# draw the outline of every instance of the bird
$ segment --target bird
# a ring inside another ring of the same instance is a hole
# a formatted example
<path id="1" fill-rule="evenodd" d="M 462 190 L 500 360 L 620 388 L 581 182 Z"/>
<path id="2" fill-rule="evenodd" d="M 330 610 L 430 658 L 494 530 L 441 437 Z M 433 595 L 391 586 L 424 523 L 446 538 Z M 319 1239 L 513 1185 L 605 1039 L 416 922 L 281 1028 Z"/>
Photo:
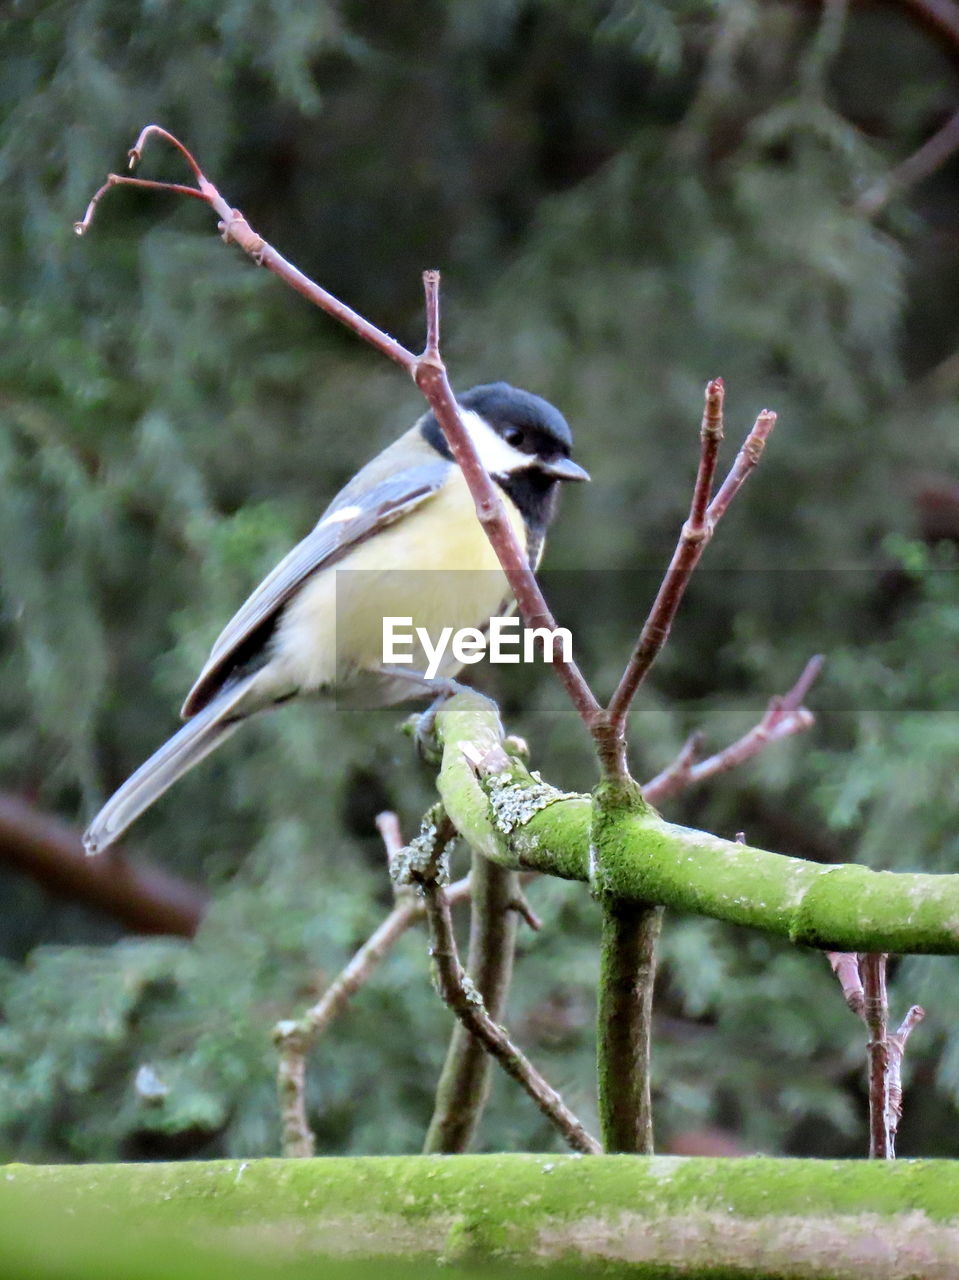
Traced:
<path id="1" fill-rule="evenodd" d="M 125 781 L 95 816 L 83 837 L 87 853 L 99 853 L 116 841 L 170 786 L 234 732 L 250 716 L 303 695 L 324 695 L 351 706 L 383 706 L 448 692 L 461 664 L 448 652 L 434 678 L 426 679 L 422 649 L 415 649 L 409 670 L 383 662 L 383 618 L 396 617 L 434 633 L 443 626 L 483 628 L 513 602 L 506 578 L 478 518 L 467 484 L 433 412 L 427 412 L 404 434 L 363 467 L 331 502 L 312 531 L 278 563 L 223 629 L 182 707 L 183 726 Z M 589 474 L 571 457 L 572 435 L 564 415 L 544 398 L 501 381 L 479 385 L 457 397 L 458 412 L 483 465 L 502 493 L 507 514 L 534 570 L 538 566 L 562 482 L 589 480 Z"/>

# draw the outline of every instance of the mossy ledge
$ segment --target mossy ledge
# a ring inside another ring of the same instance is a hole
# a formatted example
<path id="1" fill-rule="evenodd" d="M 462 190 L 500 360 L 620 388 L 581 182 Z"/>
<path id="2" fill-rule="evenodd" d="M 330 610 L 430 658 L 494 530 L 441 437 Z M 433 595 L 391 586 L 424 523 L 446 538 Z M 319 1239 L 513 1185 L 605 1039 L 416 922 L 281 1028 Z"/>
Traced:
<path id="1" fill-rule="evenodd" d="M 290 1266 L 309 1259 L 350 1257 L 464 1264 L 496 1263 L 541 1268 L 576 1263 L 580 1273 L 638 1277 L 723 1276 L 895 1280 L 915 1276 L 938 1280 L 954 1276 L 959 1247 L 959 1164 L 945 1161 L 841 1162 L 756 1158 L 721 1160 L 670 1157 L 511 1155 L 232 1160 L 167 1164 L 52 1166 L 7 1165 L 0 1176 L 0 1222 L 54 1214 L 66 1235 L 80 1223 L 120 1232 L 132 1251 L 135 1243 L 186 1237 L 225 1254 Z"/>
<path id="2" fill-rule="evenodd" d="M 472 847 L 505 866 L 585 881 L 605 894 L 751 926 L 816 948 L 865 952 L 959 954 L 959 875 L 875 872 L 857 865 L 825 866 L 767 851 L 666 822 L 652 808 L 625 806 L 620 813 L 604 813 L 601 883 L 596 883 L 596 860 L 590 856 L 592 798 L 558 793 L 554 801 L 535 810 L 526 821 L 499 826 L 487 792 L 499 785 L 497 778 L 479 779 L 470 762 L 496 750 L 504 736 L 494 704 L 479 695 L 465 692 L 450 699 L 437 714 L 437 730 L 443 749 L 438 789 L 449 816 Z M 517 761 L 510 762 L 510 787 L 544 786 Z"/>

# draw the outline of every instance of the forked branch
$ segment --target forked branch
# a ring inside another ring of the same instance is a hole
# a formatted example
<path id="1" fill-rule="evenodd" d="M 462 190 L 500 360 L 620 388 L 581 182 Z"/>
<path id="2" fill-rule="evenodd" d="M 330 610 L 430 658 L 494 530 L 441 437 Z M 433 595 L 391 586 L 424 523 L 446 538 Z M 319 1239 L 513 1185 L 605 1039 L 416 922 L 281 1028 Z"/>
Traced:
<path id="1" fill-rule="evenodd" d="M 702 742 L 701 732 L 691 735 L 675 759 L 659 774 L 644 785 L 642 794 L 652 803 L 657 804 L 687 788 L 739 766 L 760 753 L 772 743 L 808 730 L 814 723 L 814 715 L 803 703 L 824 665 L 823 655 L 816 655 L 808 661 L 796 684 L 785 694 L 771 699 L 761 720 L 742 737 L 705 759 L 699 759 Z"/>
<path id="2" fill-rule="evenodd" d="M 761 456 L 766 441 L 776 422 L 776 415 L 767 409 L 760 413 L 719 491 L 710 501 L 719 445 L 723 436 L 723 413 L 724 385 L 721 378 L 707 384 L 701 435 L 701 453 L 689 516 L 683 527 L 675 552 L 622 678 L 609 703 L 606 713 L 611 733 L 622 739 L 630 706 L 638 690 L 665 644 L 690 579 L 717 525 Z"/>
<path id="3" fill-rule="evenodd" d="M 924 1017 L 924 1010 L 918 1005 L 912 1006 L 894 1034 L 888 1034 L 888 1001 L 886 981 L 887 955 L 876 953 L 858 955 L 851 952 L 827 952 L 827 959 L 840 984 L 847 1005 L 865 1024 L 869 1032 L 867 1047 L 869 1110 L 869 1157 L 876 1159 L 894 1159 L 896 1137 L 902 1113 L 902 1061 L 909 1035 Z"/>
<path id="4" fill-rule="evenodd" d="M 437 821 L 431 814 L 424 822 L 421 834 L 404 853 L 402 877 L 422 889 L 430 933 L 431 951 L 437 988 L 442 999 L 472 1036 L 476 1038 L 510 1076 L 517 1081 L 574 1150 L 587 1154 L 599 1154 L 602 1148 L 554 1090 L 488 1012 L 479 993 L 462 967 L 454 935 L 447 896 L 441 885 L 442 861 L 447 844 L 457 833 L 445 814 Z"/>

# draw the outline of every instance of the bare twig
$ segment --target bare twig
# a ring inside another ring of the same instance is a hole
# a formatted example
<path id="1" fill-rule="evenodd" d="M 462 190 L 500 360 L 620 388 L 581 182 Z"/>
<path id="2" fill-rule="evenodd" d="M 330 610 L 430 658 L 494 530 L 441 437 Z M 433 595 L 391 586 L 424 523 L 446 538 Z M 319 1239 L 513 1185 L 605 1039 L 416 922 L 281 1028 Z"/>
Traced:
<path id="1" fill-rule="evenodd" d="M 306 1062 L 309 1052 L 329 1025 L 345 1008 L 351 998 L 371 977 L 375 969 L 405 932 L 425 917 L 424 903 L 408 893 L 401 895 L 395 907 L 324 992 L 320 999 L 296 1020 L 282 1020 L 274 1028 L 273 1037 L 279 1053 L 277 1082 L 281 1119 L 283 1153 L 289 1157 L 314 1155 L 315 1141 L 307 1116 L 305 1094 Z M 377 823 L 390 859 L 403 845 L 396 814 L 385 813 L 378 816 Z M 469 877 L 464 877 L 447 890 L 448 901 L 453 904 L 466 900 L 470 891 Z"/>
<path id="2" fill-rule="evenodd" d="M 739 766 L 758 754 L 771 744 L 811 728 L 814 722 L 813 713 L 802 704 L 824 664 L 823 655 L 817 655 L 810 659 L 796 683 L 786 694 L 771 699 L 761 720 L 741 738 L 704 760 L 696 760 L 703 738 L 697 733 L 689 738 L 673 762 L 643 786 L 643 792 L 648 801 L 657 804 L 691 786 Z"/>
<path id="3" fill-rule="evenodd" d="M 870 953 L 859 958 L 864 992 L 863 1020 L 871 1033 L 867 1048 L 868 1065 L 870 1132 L 869 1154 L 871 1158 L 886 1159 L 892 1158 L 887 1124 L 889 1055 L 886 1035 L 887 1025 L 886 956 Z"/>
<path id="4" fill-rule="evenodd" d="M 764 410 L 757 419 L 716 497 L 707 505 L 716 463 L 716 453 L 722 434 L 723 381 L 716 379 L 707 384 L 701 438 L 700 462 L 689 516 L 683 527 L 677 547 L 628 664 L 607 708 L 608 732 L 621 744 L 628 711 L 636 693 L 665 644 L 690 578 L 716 526 L 761 455 L 765 442 L 775 423 L 775 414 Z M 606 762 L 608 776 L 625 777 L 625 760 L 621 749 L 618 756 L 608 752 Z"/>
<path id="5" fill-rule="evenodd" d="M 902 1114 L 902 1088 L 901 1075 L 902 1061 L 909 1036 L 925 1015 L 922 1006 L 914 1005 L 909 1010 L 894 1035 L 888 1037 L 889 1061 L 889 1070 L 887 1088 L 887 1098 L 886 1127 L 889 1134 L 890 1154 L 895 1156 L 894 1144 Z"/>
<path id="6" fill-rule="evenodd" d="M 78 832 L 52 815 L 42 813 L 17 796 L 0 793 L 0 861 L 18 869 L 52 893 L 103 912 L 134 932 L 146 934 L 164 934 L 193 937 L 206 912 L 208 898 L 200 888 L 155 867 L 131 862 L 117 850 L 102 859 L 90 859 L 85 852 Z"/>
<path id="7" fill-rule="evenodd" d="M 459 414 L 457 403 L 436 345 L 439 333 L 439 272 L 427 270 L 424 274 L 428 335 L 427 349 L 411 371 L 415 382 L 427 400 L 461 469 L 474 501 L 477 515 L 496 554 L 516 600 L 519 613 L 528 628 L 557 629 L 557 624 L 537 582 L 531 565 L 510 524 L 500 492 L 483 465 Z M 589 727 L 602 709 L 575 662 L 565 660 L 558 643 L 554 650 L 552 664 L 582 721 Z"/>
<path id="8" fill-rule="evenodd" d="M 430 932 L 431 950 L 437 987 L 441 998 L 466 1028 L 523 1088 L 573 1149 L 588 1154 L 600 1154 L 601 1147 L 569 1109 L 558 1094 L 511 1041 L 505 1030 L 490 1017 L 479 994 L 462 968 L 453 932 L 448 899 L 439 882 L 439 865 L 446 844 L 455 831 L 446 818 L 444 823 L 432 830 L 428 849 L 420 848 L 416 858 L 409 861 L 408 870 L 409 879 L 420 886 L 423 892 Z"/>
<path id="9" fill-rule="evenodd" d="M 895 197 L 926 179 L 943 166 L 959 149 L 959 111 L 957 111 L 929 138 L 911 155 L 882 177 L 860 196 L 856 202 L 856 210 L 867 217 L 875 217 Z"/>
<path id="10" fill-rule="evenodd" d="M 911 1007 L 896 1032 L 890 1036 L 887 1031 L 888 1005 L 886 982 L 887 955 L 881 954 L 862 954 L 839 952 L 826 952 L 829 963 L 839 982 L 847 1005 L 866 1025 L 870 1033 L 867 1049 L 868 1059 L 870 1158 L 895 1159 L 895 1141 L 902 1110 L 901 1067 L 906 1044 L 912 1031 L 924 1017 L 924 1010 L 918 1005 Z"/>
<path id="11" fill-rule="evenodd" d="M 713 534 L 718 521 L 723 517 L 744 483 L 761 458 L 768 438 L 776 424 L 777 416 L 772 410 L 762 410 L 757 417 L 720 489 L 712 501 L 707 511 L 707 527 L 709 538 Z"/>
<path id="12" fill-rule="evenodd" d="M 692 768 L 698 759 L 705 738 L 701 731 L 697 731 L 689 736 L 677 755 L 663 770 L 643 785 L 643 794 L 650 803 L 656 804 L 686 789 L 690 784 L 690 777 Z"/>
<path id="13" fill-rule="evenodd" d="M 826 952 L 826 957 L 840 985 L 845 1001 L 852 1012 L 859 1018 L 864 1020 L 865 1010 L 865 999 L 858 954 L 849 952 Z"/>
<path id="14" fill-rule="evenodd" d="M 522 891 L 518 889 L 516 894 L 509 903 L 509 909 L 517 913 L 532 931 L 537 932 L 541 931 L 543 924 L 542 920 L 534 911 Z"/>
<path id="15" fill-rule="evenodd" d="M 467 968 L 470 983 L 480 997 L 491 1020 L 497 1023 L 503 1016 L 514 964 L 517 915 L 511 908 L 520 895 L 517 873 L 495 864 L 481 854 L 473 850 L 470 875 L 472 883 L 470 932 Z M 436 1091 L 433 1115 L 424 1140 L 424 1153 L 454 1153 L 468 1150 L 478 1126 L 489 1095 L 492 1060 L 484 1045 L 463 1022 L 456 1022 Z"/>

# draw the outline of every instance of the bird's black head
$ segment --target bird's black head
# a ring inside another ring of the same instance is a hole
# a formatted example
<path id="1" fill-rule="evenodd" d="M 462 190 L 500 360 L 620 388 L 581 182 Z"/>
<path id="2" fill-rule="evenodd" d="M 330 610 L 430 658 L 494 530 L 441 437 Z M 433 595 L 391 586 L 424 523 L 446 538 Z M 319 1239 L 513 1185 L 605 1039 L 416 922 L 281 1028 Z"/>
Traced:
<path id="1" fill-rule="evenodd" d="M 554 514 L 558 482 L 588 480 L 588 473 L 570 458 L 572 439 L 570 428 L 562 414 L 545 399 L 504 382 L 479 385 L 457 397 L 465 423 L 482 462 L 491 476 L 511 498 L 523 516 L 531 535 L 540 540 Z M 422 421 L 421 430 L 432 446 L 448 458 L 451 454 L 439 424 L 431 412 Z"/>

